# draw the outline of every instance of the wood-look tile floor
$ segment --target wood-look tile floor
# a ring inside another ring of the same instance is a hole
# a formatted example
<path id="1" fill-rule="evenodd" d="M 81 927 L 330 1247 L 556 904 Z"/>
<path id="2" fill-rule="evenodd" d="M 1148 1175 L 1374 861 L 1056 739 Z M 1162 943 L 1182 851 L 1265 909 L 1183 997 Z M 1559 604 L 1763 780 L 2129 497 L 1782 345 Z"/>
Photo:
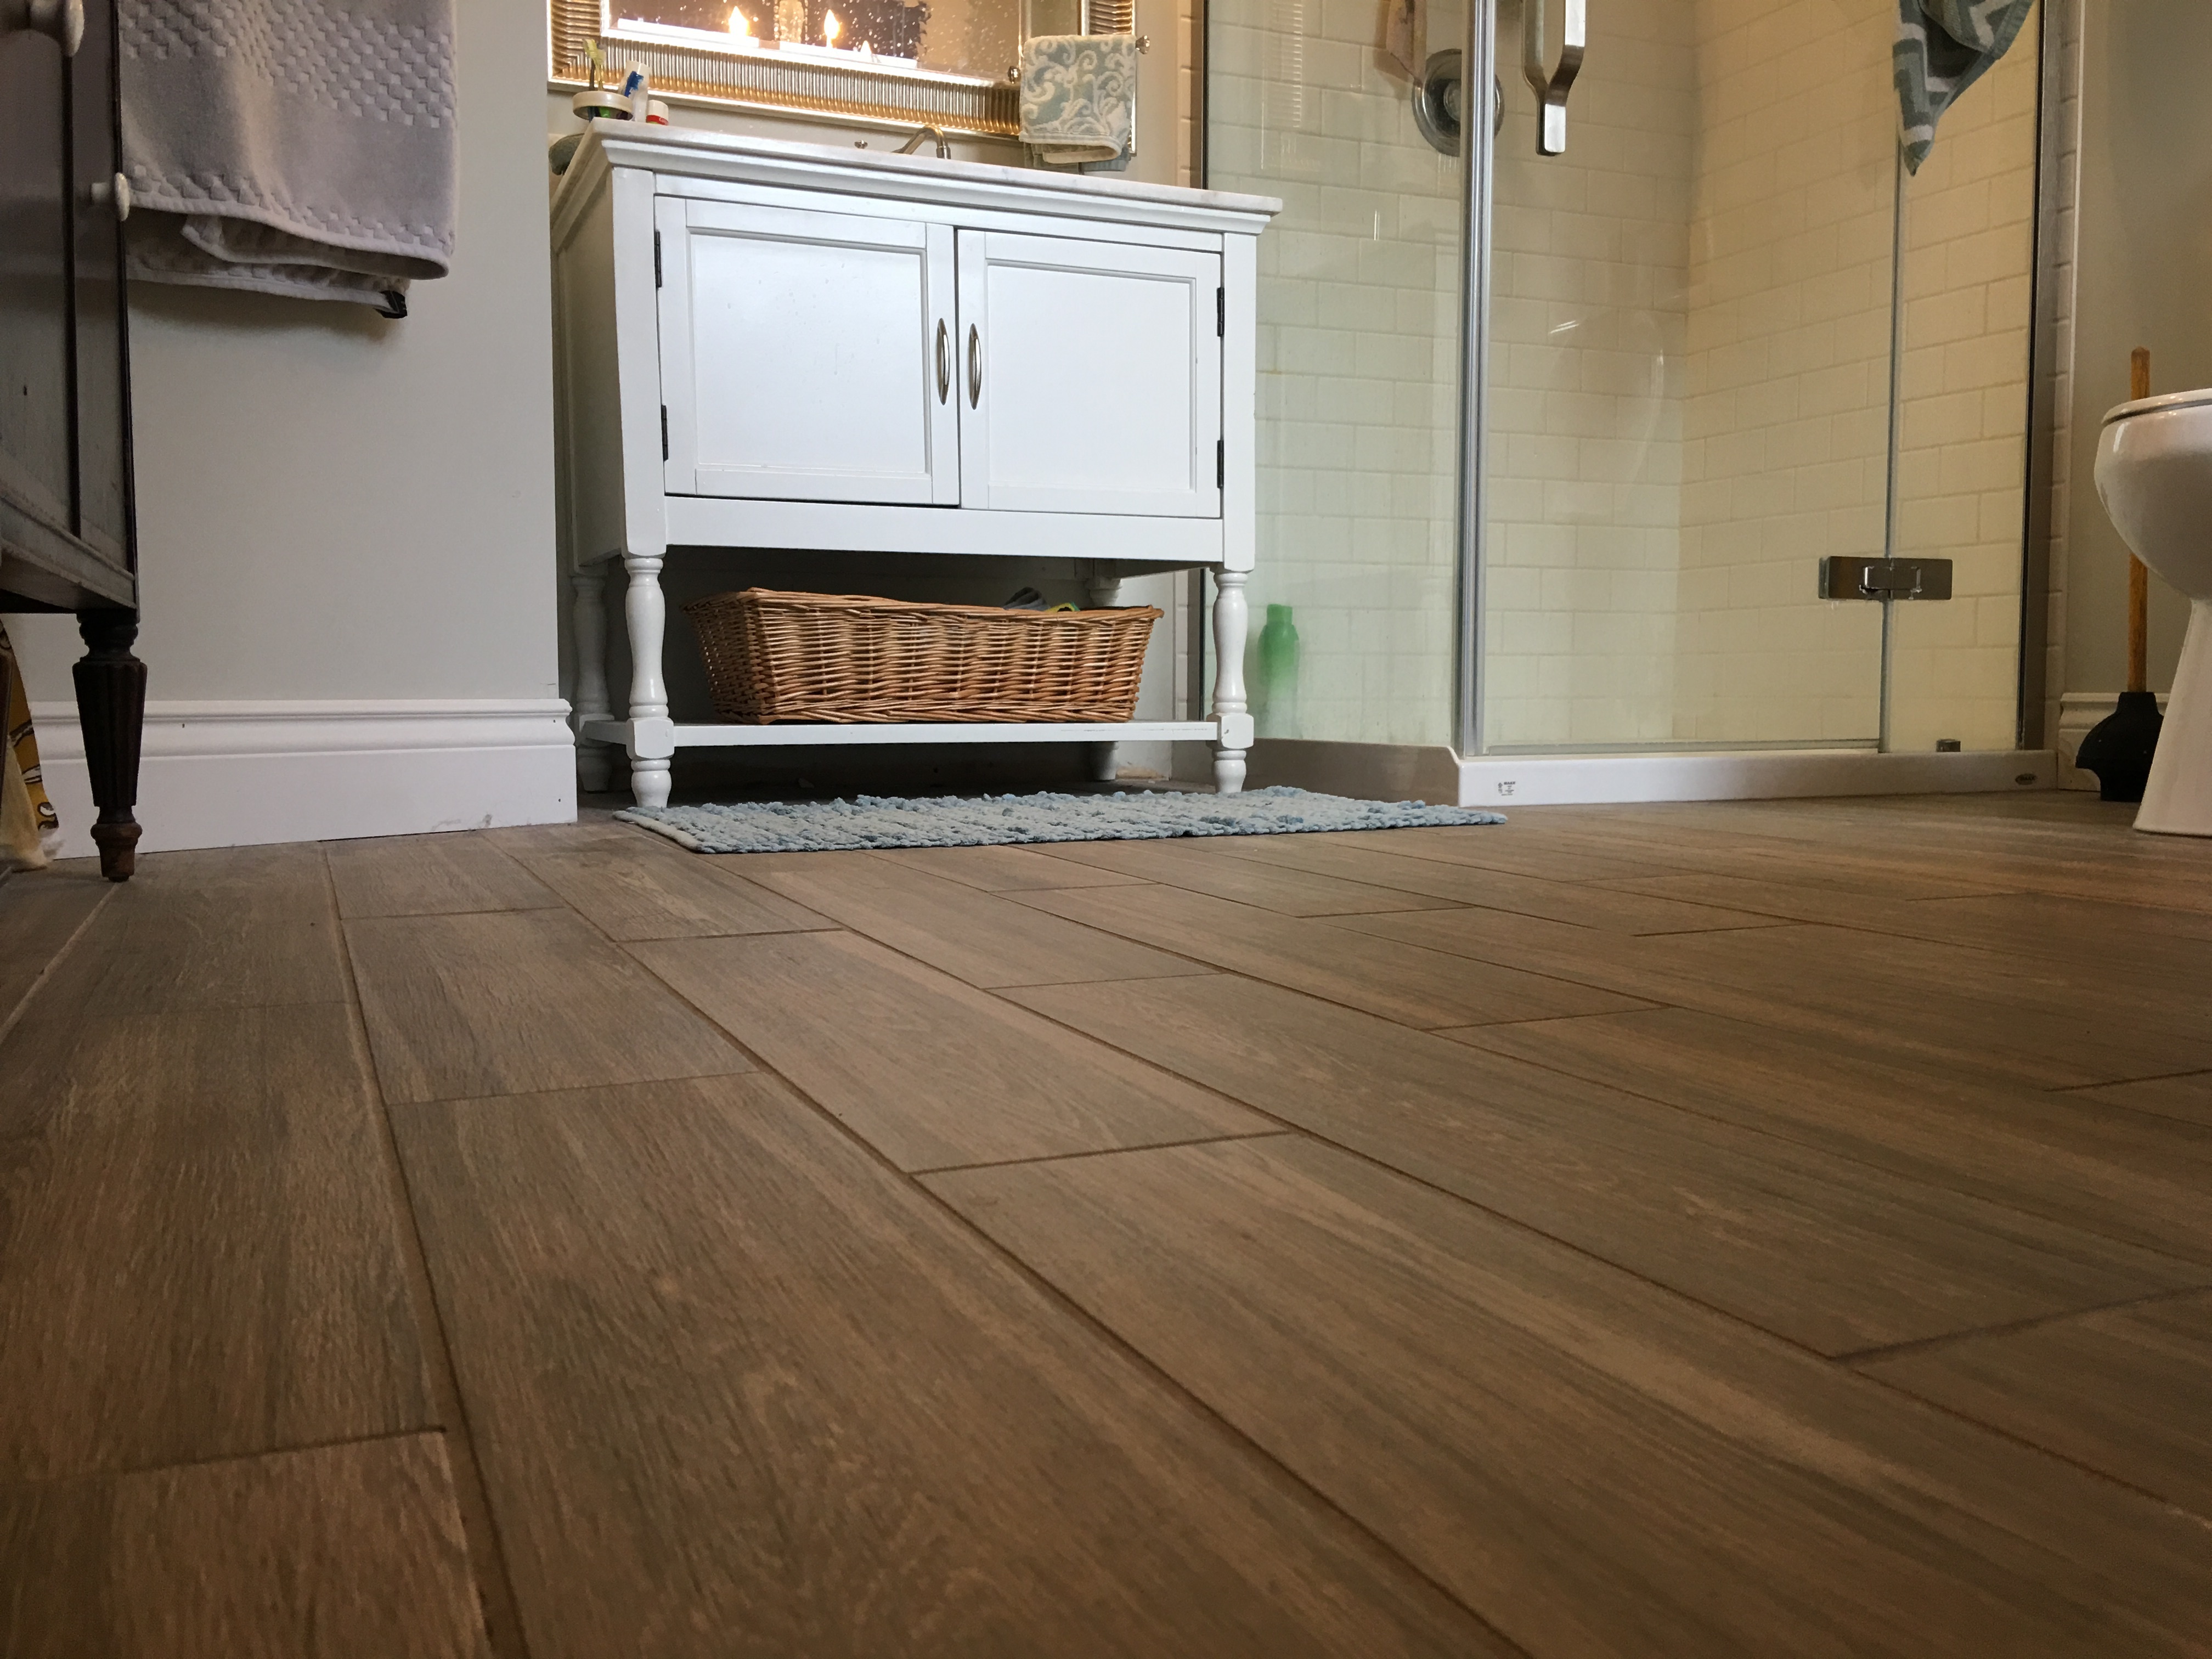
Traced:
<path id="1" fill-rule="evenodd" d="M 122 889 L 71 866 L 0 884 L 0 1655 L 793 1656 L 2150 1655 L 2212 1654 L 2212 845 L 2132 835 L 2126 810 L 2050 795 L 1522 811 L 1500 828 L 1076 847 L 702 859 L 595 812 L 574 827 L 148 857 Z"/>

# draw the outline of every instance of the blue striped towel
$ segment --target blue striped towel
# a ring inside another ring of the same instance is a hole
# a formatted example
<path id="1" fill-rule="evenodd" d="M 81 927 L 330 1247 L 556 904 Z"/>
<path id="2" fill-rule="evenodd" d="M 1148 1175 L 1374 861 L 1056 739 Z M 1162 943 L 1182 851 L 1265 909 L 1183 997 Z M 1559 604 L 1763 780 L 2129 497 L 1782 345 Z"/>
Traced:
<path id="1" fill-rule="evenodd" d="M 1901 137 L 1907 169 L 1914 173 L 1932 147 L 1938 119 L 1954 100 L 2004 54 L 2017 37 L 2034 0 L 1899 0 L 1899 21 L 1893 52 L 1893 73 L 1901 109 Z"/>

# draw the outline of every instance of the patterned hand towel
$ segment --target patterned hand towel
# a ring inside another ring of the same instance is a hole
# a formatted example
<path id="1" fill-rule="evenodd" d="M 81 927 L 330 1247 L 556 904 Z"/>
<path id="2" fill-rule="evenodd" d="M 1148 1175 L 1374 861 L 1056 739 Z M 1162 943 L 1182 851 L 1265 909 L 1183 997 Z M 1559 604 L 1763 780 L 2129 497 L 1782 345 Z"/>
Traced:
<path id="1" fill-rule="evenodd" d="M 58 819 L 46 796 L 27 694 L 3 623 L 0 625 L 0 869 L 11 865 L 31 869 L 44 867 L 61 840 Z"/>
<path id="2" fill-rule="evenodd" d="M 456 199 L 453 0 L 119 0 L 122 143 L 134 208 L 128 223 L 131 275 L 149 280 L 365 303 L 404 316 L 409 282 L 447 275 L 453 252 Z"/>
<path id="3" fill-rule="evenodd" d="M 1130 152 L 1137 69 L 1135 38 L 1127 35 L 1070 35 L 1031 37 L 1021 47 L 1020 73 L 1021 137 L 1050 165 L 1072 165 L 1111 161 Z"/>
<path id="4" fill-rule="evenodd" d="M 1907 169 L 1914 173 L 1932 148 L 1937 121 L 1953 102 L 2003 55 L 2014 42 L 2032 7 L 2033 0 L 1899 0 L 1899 14 L 1893 53 L 1893 76 L 1900 103 L 1902 137 Z"/>

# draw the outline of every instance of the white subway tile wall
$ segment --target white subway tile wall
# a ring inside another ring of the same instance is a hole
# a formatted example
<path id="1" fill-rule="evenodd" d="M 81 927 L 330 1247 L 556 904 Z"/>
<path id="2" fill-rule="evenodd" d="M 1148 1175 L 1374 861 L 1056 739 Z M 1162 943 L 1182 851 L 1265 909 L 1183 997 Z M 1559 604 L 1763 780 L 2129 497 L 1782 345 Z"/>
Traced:
<path id="1" fill-rule="evenodd" d="M 1407 82 L 1380 52 L 1382 6 L 1360 0 L 1230 0 L 1212 9 L 1208 184 L 1280 196 L 1285 207 L 1260 245 L 1259 567 L 1251 586 L 1253 626 L 1248 677 L 1261 734 L 1398 743 L 1449 742 L 1454 665 L 1456 301 L 1460 250 L 1458 162 L 1431 149 L 1414 128 Z M 1296 685 L 1274 685 L 1261 671 L 1257 643 L 1270 605 L 1291 606 L 1301 651 Z M 1432 7 L 1431 40 L 1449 45 L 1460 26 Z"/>

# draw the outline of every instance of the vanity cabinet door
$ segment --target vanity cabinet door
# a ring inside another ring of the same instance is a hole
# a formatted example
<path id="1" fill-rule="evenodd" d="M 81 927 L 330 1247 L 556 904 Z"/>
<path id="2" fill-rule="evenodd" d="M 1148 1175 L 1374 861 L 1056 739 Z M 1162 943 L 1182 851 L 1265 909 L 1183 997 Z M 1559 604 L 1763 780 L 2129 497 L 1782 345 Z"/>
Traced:
<path id="1" fill-rule="evenodd" d="M 958 382 L 963 506 L 1005 509 L 1198 517 L 1219 517 L 1221 413 L 1220 258 L 1217 253 L 965 229 L 958 233 L 959 289 Z"/>
<path id="2" fill-rule="evenodd" d="M 953 400 L 954 237 L 950 227 L 854 216 L 662 198 L 659 203 L 661 366 L 665 409 L 666 489 L 672 494 L 872 503 L 958 505 L 957 416 Z"/>

